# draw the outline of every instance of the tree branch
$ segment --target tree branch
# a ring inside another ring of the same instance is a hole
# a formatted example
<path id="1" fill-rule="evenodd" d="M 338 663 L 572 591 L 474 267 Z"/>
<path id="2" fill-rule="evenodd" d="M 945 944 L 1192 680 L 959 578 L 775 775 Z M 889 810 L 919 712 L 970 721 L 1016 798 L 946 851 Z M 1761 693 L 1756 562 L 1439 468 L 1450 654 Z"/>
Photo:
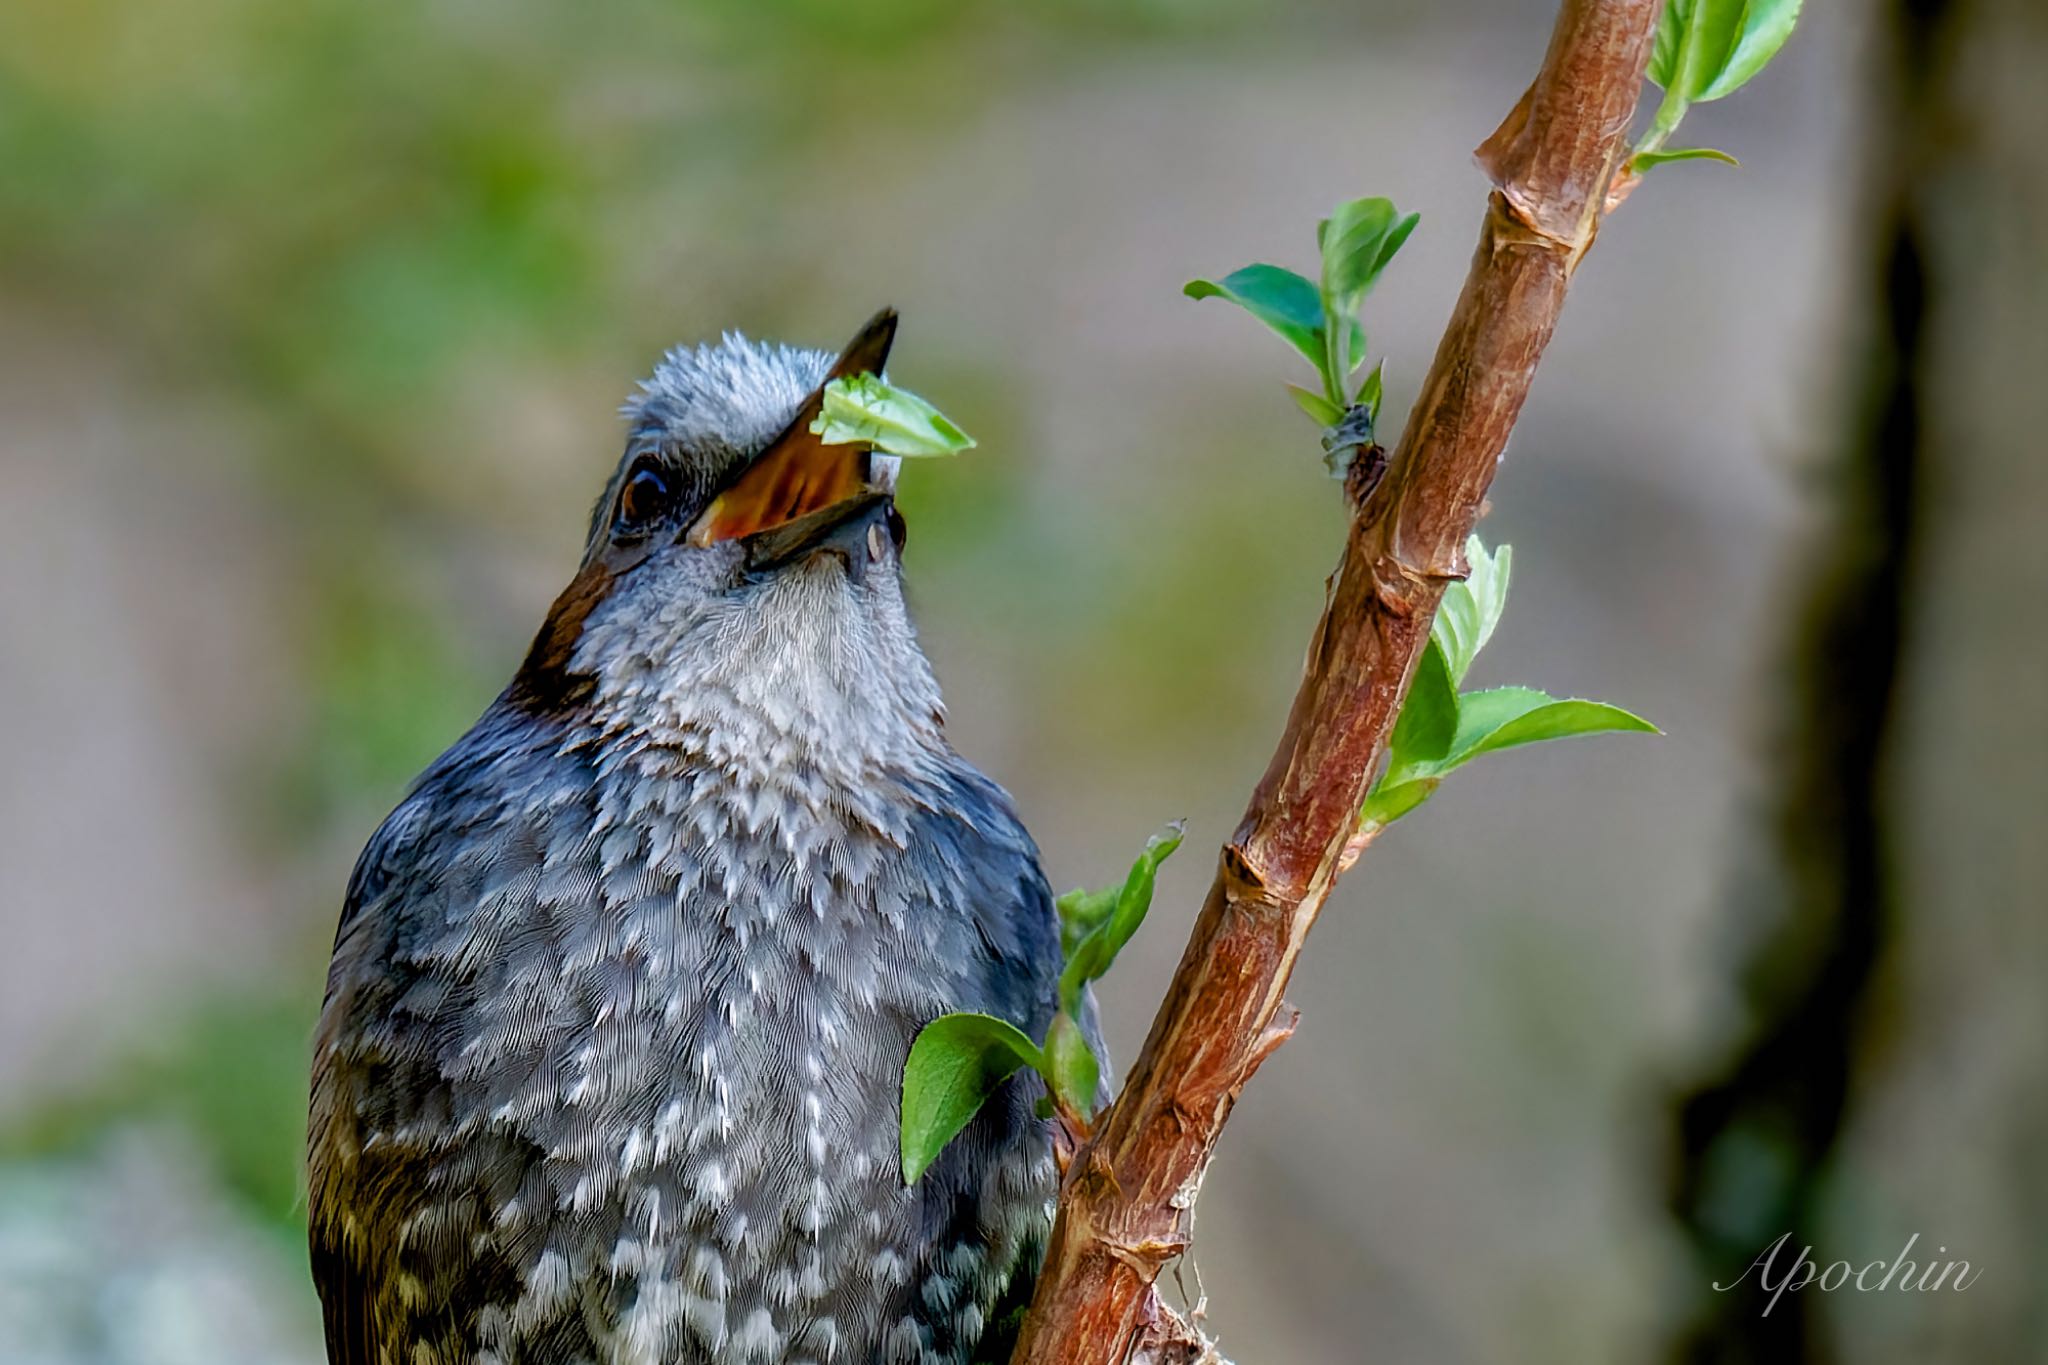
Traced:
<path id="1" fill-rule="evenodd" d="M 1119 1098 L 1067 1166 L 1054 1237 L 1012 1365 L 1115 1365 L 1125 1360 L 1142 1319 L 1157 1314 L 1156 1275 L 1188 1246 L 1194 1199 L 1232 1105 L 1255 1069 L 1293 1030 L 1293 1013 L 1282 996 L 1306 936 L 1336 880 L 1363 848 L 1358 816 L 1446 583 L 1467 572 L 1463 552 L 1579 260 L 1592 243 L 1642 84 L 1659 0 L 1565 0 L 1541 72 L 1477 157 L 1494 182 L 1472 268 L 1380 490 L 1353 483 L 1351 530 L 1308 651 L 1305 675 L 1274 757 L 1229 844 L 1175 976 Z"/>

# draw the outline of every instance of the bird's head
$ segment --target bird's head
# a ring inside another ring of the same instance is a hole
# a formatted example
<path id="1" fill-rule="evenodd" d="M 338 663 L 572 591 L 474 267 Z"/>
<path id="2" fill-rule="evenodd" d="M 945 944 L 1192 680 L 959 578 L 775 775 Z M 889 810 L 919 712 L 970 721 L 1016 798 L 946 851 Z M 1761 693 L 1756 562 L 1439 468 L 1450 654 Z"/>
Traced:
<path id="1" fill-rule="evenodd" d="M 881 372 L 897 325 L 893 310 L 878 313 L 838 355 L 752 341 L 737 335 L 668 353 L 623 409 L 629 426 L 625 451 L 596 506 L 582 565 L 554 605 L 507 697 L 526 709 L 591 712 L 606 726 L 728 735 L 720 742 L 868 749 L 935 737 L 940 715 L 937 691 L 905 611 L 898 574 L 906 530 L 892 500 L 898 461 L 854 444 L 825 444 L 809 430 L 831 378 Z"/>

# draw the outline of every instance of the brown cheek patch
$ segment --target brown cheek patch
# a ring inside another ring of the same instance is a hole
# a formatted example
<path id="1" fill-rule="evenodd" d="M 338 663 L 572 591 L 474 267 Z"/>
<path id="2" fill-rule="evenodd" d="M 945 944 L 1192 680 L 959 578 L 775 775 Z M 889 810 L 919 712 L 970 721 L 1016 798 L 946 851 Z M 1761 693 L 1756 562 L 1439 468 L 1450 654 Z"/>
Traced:
<path id="1" fill-rule="evenodd" d="M 785 523 L 860 495 L 867 487 L 869 457 L 863 449 L 846 446 L 826 446 L 804 433 L 801 439 L 787 438 L 780 446 L 759 458 L 737 481 L 718 496 L 690 536 L 693 544 L 704 545 L 750 535 Z"/>
<path id="2" fill-rule="evenodd" d="M 588 615 L 610 592 L 614 577 L 603 564 L 595 562 L 586 565 L 555 600 L 510 688 L 509 699 L 531 711 L 559 711 L 572 708 L 587 699 L 594 685 L 589 676 L 571 673 L 570 661 Z"/>

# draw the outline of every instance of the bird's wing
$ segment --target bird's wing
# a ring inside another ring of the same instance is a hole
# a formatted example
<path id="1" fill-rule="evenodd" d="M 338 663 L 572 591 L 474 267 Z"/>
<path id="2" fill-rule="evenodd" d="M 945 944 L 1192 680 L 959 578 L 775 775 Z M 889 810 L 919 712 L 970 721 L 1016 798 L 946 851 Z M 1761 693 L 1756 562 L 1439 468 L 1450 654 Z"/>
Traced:
<path id="1" fill-rule="evenodd" d="M 374 1331 L 372 1298 L 367 1277 L 360 1266 L 325 1229 L 316 1224 L 311 1234 L 311 1271 L 322 1303 L 329 1365 L 379 1365 L 376 1337 Z"/>
<path id="2" fill-rule="evenodd" d="M 932 833 L 928 842 L 956 878 L 971 927 L 962 925 L 967 941 L 952 945 L 953 958 L 975 964 L 953 1008 L 983 1011 L 1014 1022 L 1034 1036 L 1043 1036 L 1053 1011 L 1062 962 L 1056 908 L 1034 844 L 1005 792 L 980 774 L 964 767 L 937 805 L 951 829 Z M 1029 1230 L 1003 1250 L 1009 1260 L 987 1262 L 988 1280 L 953 1287 L 978 1301 L 981 1334 L 972 1342 L 949 1339 L 951 1308 L 934 1312 L 932 1322 L 942 1350 L 968 1348 L 976 1365 L 1007 1363 L 1034 1290 L 1050 1225 L 1044 1218 L 1056 1186 L 1047 1125 L 1034 1114 L 1043 1083 L 1027 1069 L 1010 1079 L 920 1179 L 927 1201 L 926 1244 L 937 1249 L 972 1243 L 1002 1218 L 991 1207 L 977 1206 L 969 1192 L 983 1189 L 992 1163 L 1011 1164 L 1013 1187 L 1039 1186 Z M 1079 1021 L 1101 1055 L 1092 998 Z"/>
<path id="3" fill-rule="evenodd" d="M 463 1041 L 447 1027 L 450 1019 L 472 1014 L 489 983 L 422 967 L 424 952 L 448 953 L 465 942 L 449 911 L 497 899 L 508 922 L 542 924 L 539 899 L 557 893 L 569 898 L 547 912 L 572 918 L 583 913 L 581 864 L 560 868 L 554 882 L 542 878 L 557 818 L 579 831 L 590 828 L 587 774 L 562 765 L 550 770 L 568 795 L 556 802 L 537 789 L 514 817 L 489 824 L 503 785 L 468 781 L 470 772 L 490 758 L 490 717 L 439 761 L 371 839 L 352 877 L 341 920 L 316 1044 L 309 1142 L 309 1218 L 312 1273 L 323 1301 L 330 1365 L 467 1361 L 478 1314 L 518 1299 L 521 1279 L 514 1266 L 529 1263 L 539 1248 L 514 1241 L 501 1216 L 510 1204 L 544 1205 L 543 1148 L 515 1126 L 493 1125 L 482 1133 L 461 1133 L 449 1056 Z M 590 1354 L 578 1317 L 535 1327 L 529 1338 L 550 1346 L 538 1359 L 571 1359 Z M 553 952 L 551 943 L 528 943 L 528 951 Z"/>
<path id="4" fill-rule="evenodd" d="M 1041 1243 L 1027 1246 L 997 1299 L 986 1315 L 987 1328 L 974 1349 L 973 1365 L 1008 1365 L 1033 1297 L 1043 1255 Z"/>
<path id="5" fill-rule="evenodd" d="M 985 777 L 971 770 L 962 775 L 954 809 L 970 821 L 985 842 L 975 858 L 977 883 L 971 906 L 978 936 L 990 959 L 986 998 L 964 1005 L 1008 1019 L 1040 1038 L 1050 1020 L 1057 980 L 1063 965 L 1058 917 L 1052 891 L 1040 864 L 1038 850 L 1018 818 L 1008 795 Z M 1110 1101 L 1113 1073 L 1100 1027 L 1094 990 L 1084 986 L 1077 1022 L 1102 1066 L 1098 1104 Z"/>
<path id="6" fill-rule="evenodd" d="M 336 958 L 316 1044 L 315 1081 L 310 1129 L 309 1232 L 310 1270 L 322 1303 L 329 1365 L 377 1365 L 392 1352 L 379 1350 L 378 1279 L 364 1263 L 359 1248 L 351 1251 L 342 1228 L 368 1212 L 360 1206 L 367 1193 L 353 1162 L 346 1178 L 334 1174 L 335 1152 L 360 1148 L 355 1117 L 345 1098 L 349 1085 L 335 1056 L 336 1033 L 347 1030 L 364 994 L 378 992 L 379 984 L 365 978 L 363 968 L 387 958 L 394 930 L 395 900 L 402 898 L 408 869 L 432 816 L 431 799 L 414 794 L 393 811 L 366 846 L 351 876 L 337 933 Z"/>
<path id="7" fill-rule="evenodd" d="M 961 1007 L 986 1010 L 1039 1034 L 1050 1020 L 1056 983 L 1062 966 L 1057 915 L 1036 846 L 1019 819 L 1006 792 L 978 772 L 967 769 L 956 775 L 947 797 L 948 818 L 966 823 L 976 836 L 963 851 L 970 913 L 986 960 L 986 999 L 962 1003 Z"/>

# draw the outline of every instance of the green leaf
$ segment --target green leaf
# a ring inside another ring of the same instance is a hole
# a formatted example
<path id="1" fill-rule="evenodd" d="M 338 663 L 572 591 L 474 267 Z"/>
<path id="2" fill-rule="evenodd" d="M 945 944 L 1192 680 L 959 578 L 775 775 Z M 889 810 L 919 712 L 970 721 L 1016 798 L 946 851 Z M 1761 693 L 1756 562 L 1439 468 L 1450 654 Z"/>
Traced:
<path id="1" fill-rule="evenodd" d="M 1177 821 L 1149 839 L 1117 893 L 1116 905 L 1109 915 L 1082 939 L 1068 958 L 1060 980 L 1059 1007 L 1072 1015 L 1079 1015 L 1080 991 L 1090 982 L 1106 974 L 1118 954 L 1141 925 L 1150 905 L 1158 867 L 1180 844 L 1184 836 L 1184 823 Z"/>
<path id="2" fill-rule="evenodd" d="M 1339 312 L 1349 312 L 1365 295 L 1419 222 L 1419 214 L 1400 214 L 1392 202 L 1384 197 L 1367 197 L 1341 204 L 1317 229 L 1322 259 L 1322 292 Z"/>
<path id="3" fill-rule="evenodd" d="M 1790 37 L 1800 13 L 1801 0 L 1749 0 L 1743 12 L 1738 39 L 1711 82 L 1694 99 L 1703 102 L 1719 99 L 1737 90 L 1764 68 Z"/>
<path id="4" fill-rule="evenodd" d="M 1219 281 L 1196 279 L 1183 286 L 1185 296 L 1198 300 L 1217 296 L 1244 308 L 1301 353 L 1319 371 L 1324 367 L 1325 343 L 1323 303 L 1315 284 L 1296 272 L 1271 264 L 1253 264 L 1233 272 Z M 1354 319 L 1347 327 L 1353 349 L 1363 349 L 1365 334 Z"/>
<path id="5" fill-rule="evenodd" d="M 1377 277 L 1390 265 L 1392 260 L 1419 224 L 1419 212 L 1410 212 L 1399 219 L 1383 240 L 1375 263 L 1372 269 L 1370 282 L 1376 282 Z"/>
<path id="6" fill-rule="evenodd" d="M 1652 53 L 1646 74 L 1648 79 L 1662 89 L 1670 90 L 1678 66 L 1681 47 L 1693 0 L 1666 0 L 1654 36 Z"/>
<path id="7" fill-rule="evenodd" d="M 1491 636 L 1505 610 L 1511 572 L 1511 547 L 1504 545 L 1491 554 L 1476 535 L 1468 538 L 1465 551 L 1470 571 L 1464 580 L 1450 584 L 1445 590 L 1432 626 L 1432 638 L 1442 647 L 1453 686 L 1461 684 L 1477 654 Z"/>
<path id="8" fill-rule="evenodd" d="M 1706 148 L 1680 148 L 1637 153 L 1630 158 L 1629 169 L 1635 173 L 1640 174 L 1655 166 L 1671 162 L 1690 160 L 1712 160 L 1735 166 L 1741 165 L 1732 155 L 1716 149 Z"/>
<path id="9" fill-rule="evenodd" d="M 1071 956 L 1075 948 L 1087 934 L 1104 921 L 1115 907 L 1121 887 L 1110 887 L 1092 891 L 1076 888 L 1056 898 L 1055 907 L 1060 918 L 1063 957 Z"/>
<path id="10" fill-rule="evenodd" d="M 1299 407 L 1323 428 L 1334 426 L 1343 419 L 1344 410 L 1321 394 L 1290 383 L 1287 387 Z"/>
<path id="11" fill-rule="evenodd" d="M 1253 264 L 1232 272 L 1220 281 L 1196 279 L 1184 286 L 1184 295 L 1196 300 L 1217 296 L 1240 306 L 1273 330 L 1314 364 L 1320 366 L 1323 353 L 1321 299 L 1313 282 L 1286 268 L 1268 264 Z"/>
<path id="12" fill-rule="evenodd" d="M 832 380 L 824 387 L 821 411 L 808 429 L 828 444 L 866 443 L 885 454 L 907 457 L 951 456 L 977 443 L 931 404 L 908 391 L 892 387 L 870 373 Z"/>
<path id="13" fill-rule="evenodd" d="M 1047 1035 L 1045 1050 L 1048 1080 L 1059 1098 L 1084 1118 L 1093 1117 L 1100 1081 L 1099 1062 L 1075 1019 L 1063 1009 L 1055 1014 Z"/>
<path id="14" fill-rule="evenodd" d="M 1574 735 L 1622 731 L 1658 732 L 1654 725 L 1617 706 L 1575 699 L 1558 700 L 1532 688 L 1509 687 L 1460 694 L 1456 688 L 1504 614 L 1512 566 L 1510 546 L 1490 553 L 1475 535 L 1466 544 L 1469 574 L 1445 590 L 1425 649 L 1389 741 L 1389 765 L 1371 791 L 1359 815 L 1363 828 L 1382 829 L 1429 799 L 1443 777 L 1481 753 Z"/>
<path id="15" fill-rule="evenodd" d="M 1441 760 L 1449 752 L 1458 724 L 1459 702 L 1443 649 L 1433 637 L 1418 664 L 1389 742 L 1389 767 L 1382 783 L 1397 785 L 1418 769 Z"/>
<path id="16" fill-rule="evenodd" d="M 1734 92 L 1755 76 L 1781 49 L 1795 27 L 1801 0 L 1669 0 L 1659 22 L 1648 73 L 1651 80 L 1686 103 L 1716 100 Z"/>
<path id="17" fill-rule="evenodd" d="M 1697 102 L 1727 61 L 1740 34 L 1745 0 L 1690 0 L 1687 33 L 1682 41 L 1679 77 L 1681 91 L 1688 100 Z"/>
<path id="18" fill-rule="evenodd" d="M 1459 726 L 1445 757 L 1433 770 L 1440 776 L 1479 755 L 1526 744 L 1581 735 L 1611 732 L 1658 732 L 1656 726 L 1624 709 L 1604 703 L 1574 699 L 1558 700 L 1536 689 L 1507 687 L 1464 694 L 1460 699 Z"/>
<path id="19" fill-rule="evenodd" d="M 1655 726 L 1617 706 L 1575 699 L 1557 700 L 1535 689 L 1512 687 L 1456 694 L 1450 714 L 1451 734 L 1438 748 L 1436 740 L 1448 682 L 1438 683 L 1443 665 L 1440 645 L 1433 638 L 1397 724 L 1387 771 L 1376 784 L 1360 812 L 1363 827 L 1383 828 L 1429 799 L 1445 776 L 1480 754 L 1547 740 L 1606 732 L 1658 732 Z M 1426 726 L 1430 732 L 1427 743 L 1417 737 Z"/>
<path id="20" fill-rule="evenodd" d="M 1628 731 L 1657 733 L 1655 725 L 1617 706 L 1575 699 L 1558 700 L 1532 688 L 1509 687 L 1459 694 L 1457 686 L 1504 614 L 1512 566 L 1509 546 L 1491 553 L 1475 535 L 1467 541 L 1468 576 L 1445 590 L 1425 649 L 1389 741 L 1389 763 L 1359 812 L 1362 828 L 1384 828 L 1429 799 L 1444 776 L 1482 753 L 1573 735 Z"/>
<path id="21" fill-rule="evenodd" d="M 1383 828 L 1422 804 L 1435 791 L 1441 779 L 1431 777 L 1410 780 L 1388 786 L 1384 780 L 1375 786 L 1361 813 L 1361 824 L 1373 828 Z"/>
<path id="22" fill-rule="evenodd" d="M 1358 389 L 1355 402 L 1369 409 L 1377 421 L 1383 393 L 1383 381 L 1384 359 L 1376 363 Z"/>
<path id="23" fill-rule="evenodd" d="M 949 1142 L 958 1135 L 1000 1085 L 1022 1066 L 1046 1071 L 1046 1057 L 1027 1035 L 1006 1021 L 986 1014 L 954 1013 L 935 1017 L 915 1038 L 905 1065 L 902 1090 L 900 1153 L 905 1183 L 915 1183 Z"/>

